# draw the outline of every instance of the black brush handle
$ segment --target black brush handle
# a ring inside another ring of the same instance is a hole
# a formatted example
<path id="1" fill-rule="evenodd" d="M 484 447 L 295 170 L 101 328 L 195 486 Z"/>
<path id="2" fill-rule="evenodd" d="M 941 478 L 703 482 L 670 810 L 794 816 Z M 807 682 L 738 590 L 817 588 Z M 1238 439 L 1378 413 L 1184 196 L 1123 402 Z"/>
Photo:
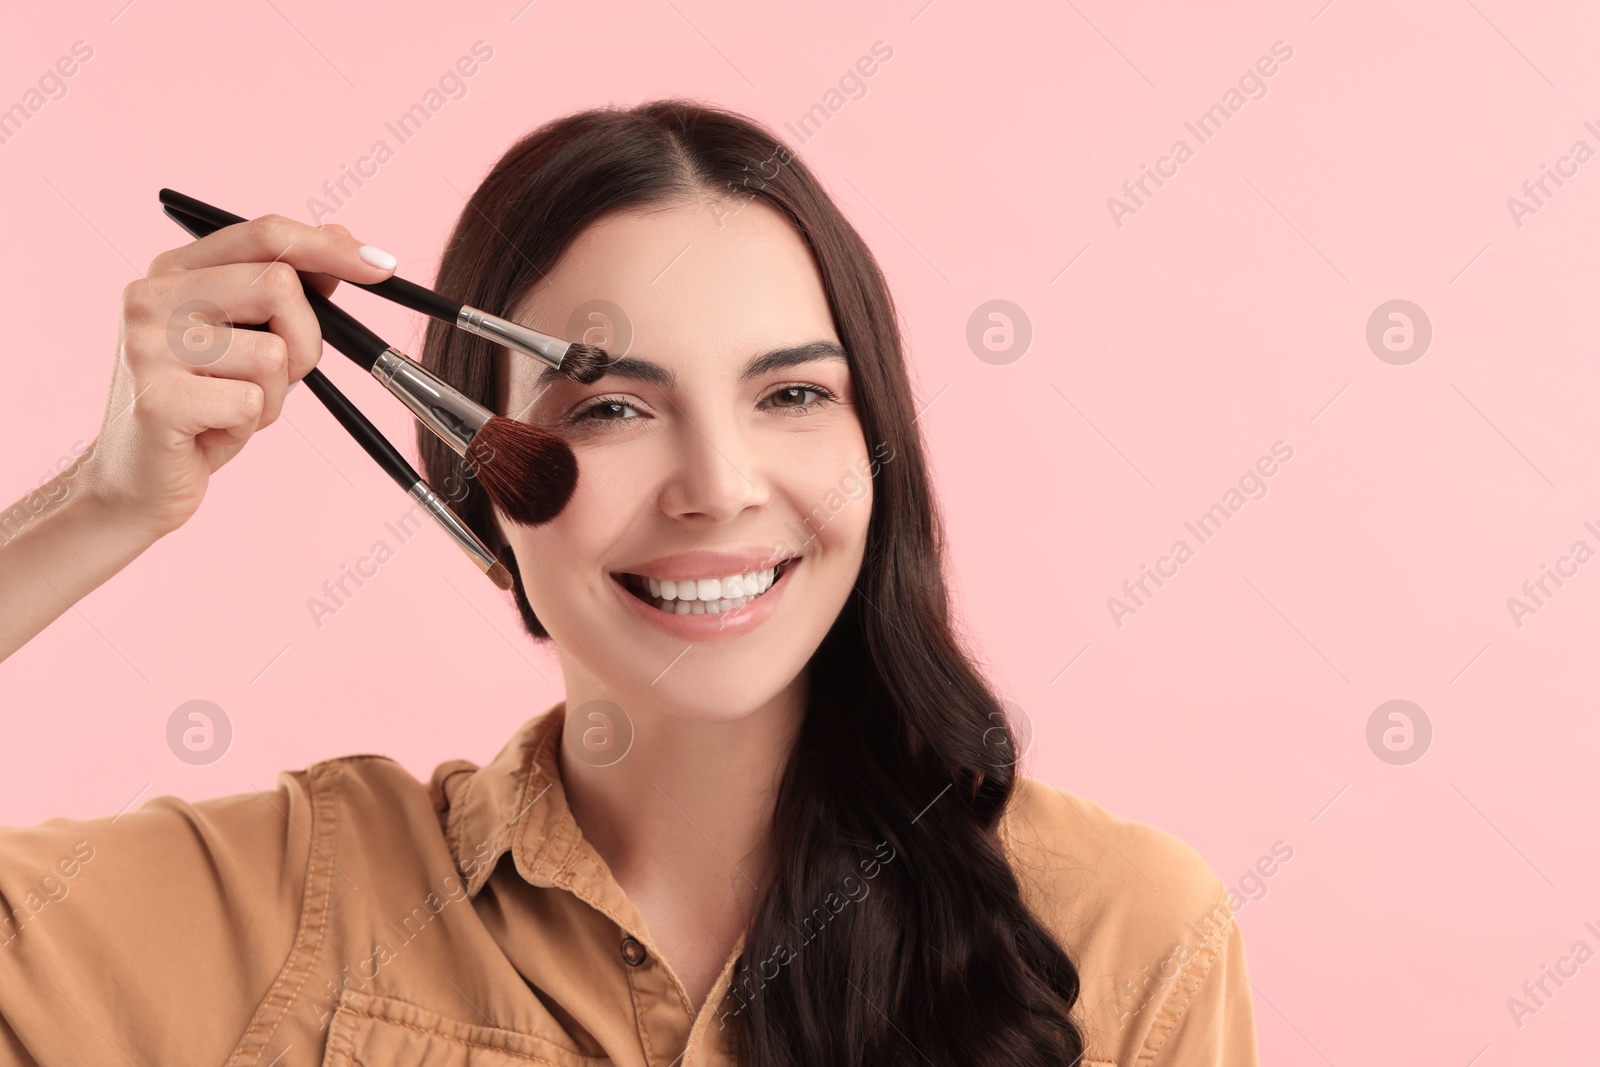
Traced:
<path id="1" fill-rule="evenodd" d="M 387 472 L 400 487 L 409 493 L 423 479 L 404 457 L 342 392 L 317 368 L 312 368 L 302 380 L 312 392 L 379 465 Z M 252 329 L 266 329 L 261 325 L 251 325 Z"/>
<path id="2" fill-rule="evenodd" d="M 406 459 L 341 391 L 318 368 L 313 367 L 302 379 L 312 392 L 379 465 L 387 472 L 400 487 L 409 493 L 423 479 Z M 166 213 L 197 238 L 205 236 L 222 226 L 185 216 L 168 208 Z M 233 327 L 264 331 L 270 329 L 264 324 L 240 324 Z M 321 296 L 312 289 L 310 295 Z"/>
<path id="3" fill-rule="evenodd" d="M 319 322 L 324 340 L 364 369 L 370 371 L 375 361 L 390 345 L 315 289 L 302 277 L 302 288 Z M 163 211 L 192 234 L 204 236 L 231 223 L 192 216 L 180 209 L 165 204 Z"/>
<path id="4" fill-rule="evenodd" d="M 463 305 L 422 286 L 397 276 L 374 283 L 362 283 L 350 281 L 345 283 L 374 293 L 401 305 L 455 325 Z M 170 189 L 162 188 L 158 194 L 162 205 L 176 209 L 201 221 L 212 223 L 217 228 L 242 222 L 246 219 Z"/>

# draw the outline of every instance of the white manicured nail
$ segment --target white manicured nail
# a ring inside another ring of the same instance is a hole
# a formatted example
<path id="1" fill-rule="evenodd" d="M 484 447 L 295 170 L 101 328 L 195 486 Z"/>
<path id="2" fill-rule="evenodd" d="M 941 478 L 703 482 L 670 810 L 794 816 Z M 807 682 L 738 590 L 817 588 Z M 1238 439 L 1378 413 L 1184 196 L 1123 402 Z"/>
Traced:
<path id="1" fill-rule="evenodd" d="M 397 259 L 389 253 L 373 246 L 363 245 L 358 250 L 361 260 L 381 269 L 393 269 L 397 263 Z"/>

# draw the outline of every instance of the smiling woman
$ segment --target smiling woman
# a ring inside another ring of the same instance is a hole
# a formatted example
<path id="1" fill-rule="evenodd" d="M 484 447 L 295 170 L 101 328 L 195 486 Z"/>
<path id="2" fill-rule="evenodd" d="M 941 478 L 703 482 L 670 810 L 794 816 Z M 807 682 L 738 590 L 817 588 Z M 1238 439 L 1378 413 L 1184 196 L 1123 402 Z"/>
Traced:
<path id="1" fill-rule="evenodd" d="M 866 506 L 830 524 L 797 555 L 783 549 L 783 526 L 868 455 L 851 366 L 833 323 L 822 284 L 800 233 L 770 204 L 760 203 L 727 219 L 710 210 L 714 197 L 692 187 L 675 190 L 668 203 L 619 204 L 581 228 L 541 285 L 531 286 L 517 317 L 530 326 L 566 321 L 585 300 L 607 300 L 628 316 L 633 347 L 591 386 L 555 376 L 540 388 L 525 363 L 502 360 L 495 404 L 566 438 L 583 471 L 575 497 L 555 522 L 531 529 L 497 520 L 490 534 L 509 559 L 538 561 L 518 574 L 516 595 L 536 635 L 546 630 L 563 657 L 570 702 L 605 695 L 635 715 L 731 722 L 769 705 L 759 745 L 773 745 L 798 726 L 806 663 L 838 615 L 861 567 L 870 511 Z M 646 607 L 619 574 L 673 582 L 673 614 Z M 754 599 L 734 608 L 721 582 L 775 570 Z M 686 642 L 716 641 L 716 649 L 697 649 L 656 679 Z M 470 370 L 454 367 L 449 338 L 438 354 L 438 368 L 453 374 Z M 774 610 L 783 610 L 785 626 L 760 626 Z"/>
<path id="2" fill-rule="evenodd" d="M 628 345 L 593 384 L 547 374 L 449 323 L 430 322 L 423 362 L 482 405 L 561 435 L 579 460 L 579 484 L 564 512 L 540 527 L 508 522 L 437 438 L 418 434 L 429 482 L 467 484 L 459 514 L 513 571 L 513 600 L 531 638 L 551 643 L 563 670 L 566 699 L 528 720 L 488 765 L 446 760 L 425 785 L 381 756 L 344 757 L 281 775 L 275 792 L 191 803 L 164 797 L 112 819 L 0 831 L 0 900 L 12 901 L 73 841 L 90 841 L 99 857 L 70 902 L 0 951 L 0 1063 L 176 1062 L 700 1067 L 714 1064 L 1253 1065 L 1257 1059 L 1242 939 L 1221 880 L 1183 841 L 1017 773 L 1014 728 L 956 632 L 943 575 L 943 540 L 892 297 L 869 249 L 798 158 L 752 186 L 749 169 L 783 148 L 761 124 L 700 103 L 671 100 L 572 114 L 537 128 L 503 155 L 463 210 L 440 266 L 436 288 L 554 335 L 598 301 L 625 315 Z M 294 267 L 339 273 L 333 257 Z M 740 181 L 740 211 L 723 198 Z"/>

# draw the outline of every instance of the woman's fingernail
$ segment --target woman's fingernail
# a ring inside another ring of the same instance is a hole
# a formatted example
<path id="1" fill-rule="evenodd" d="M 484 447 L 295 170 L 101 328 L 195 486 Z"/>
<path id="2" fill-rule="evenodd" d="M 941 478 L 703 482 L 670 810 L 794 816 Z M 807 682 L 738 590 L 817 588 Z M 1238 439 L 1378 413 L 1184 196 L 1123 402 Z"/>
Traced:
<path id="1" fill-rule="evenodd" d="M 361 260 L 381 269 L 392 269 L 398 264 L 395 257 L 389 253 L 373 246 L 363 245 L 358 250 Z"/>

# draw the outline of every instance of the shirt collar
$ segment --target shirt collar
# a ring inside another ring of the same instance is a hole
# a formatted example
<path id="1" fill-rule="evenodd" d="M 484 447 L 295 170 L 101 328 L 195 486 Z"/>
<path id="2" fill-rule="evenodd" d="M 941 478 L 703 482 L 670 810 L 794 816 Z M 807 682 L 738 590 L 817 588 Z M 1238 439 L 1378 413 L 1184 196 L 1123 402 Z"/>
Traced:
<path id="1" fill-rule="evenodd" d="M 448 761 L 435 769 L 431 788 L 453 859 L 471 898 L 478 895 L 507 851 L 513 855 L 516 871 L 528 885 L 566 889 L 658 954 L 660 948 L 650 940 L 643 921 L 603 859 L 583 835 L 571 812 L 559 771 L 558 752 L 566 711 L 564 700 L 522 725 L 492 762 L 480 768 L 465 760 Z"/>
<path id="2" fill-rule="evenodd" d="M 570 810 L 556 760 L 565 716 L 565 700 L 523 724 L 494 759 L 482 767 L 461 759 L 440 763 L 432 775 L 430 790 L 453 858 L 470 897 L 476 898 L 507 851 L 512 853 L 518 874 L 531 885 L 564 888 L 644 942 L 651 953 L 660 956 L 660 948 L 652 942 L 642 920 L 600 856 L 584 838 Z M 706 1002 L 719 1003 L 746 940 L 742 931 Z M 719 1035 L 706 1032 L 714 1011 L 702 1011 L 692 1027 L 689 1042 L 720 1041 Z"/>
<path id="3" fill-rule="evenodd" d="M 491 762 L 481 767 L 467 760 L 451 760 L 437 766 L 429 786 L 453 857 L 470 897 L 478 893 L 505 852 L 511 849 L 522 876 L 534 885 L 558 885 L 581 836 L 568 807 L 559 774 L 556 749 L 565 713 L 564 700 L 523 724 Z"/>

